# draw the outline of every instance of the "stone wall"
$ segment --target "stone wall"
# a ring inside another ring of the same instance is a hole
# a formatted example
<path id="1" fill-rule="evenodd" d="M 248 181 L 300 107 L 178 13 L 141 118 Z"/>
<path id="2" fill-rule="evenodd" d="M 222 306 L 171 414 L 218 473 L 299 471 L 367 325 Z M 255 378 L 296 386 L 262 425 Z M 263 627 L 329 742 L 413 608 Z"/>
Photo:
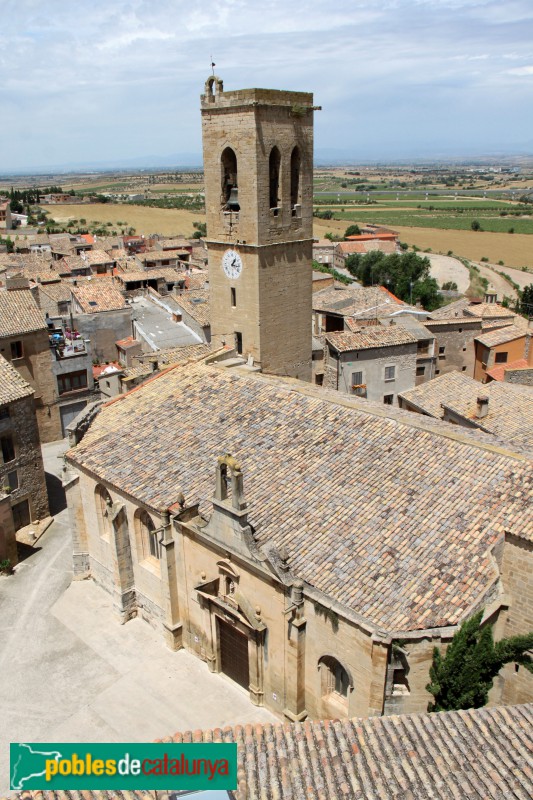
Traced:
<path id="1" fill-rule="evenodd" d="M 533 367 L 528 368 L 518 369 L 506 369 L 504 375 L 504 381 L 513 384 L 533 386 Z"/>
<path id="2" fill-rule="evenodd" d="M 0 487 L 0 561 L 9 560 L 11 566 L 15 566 L 18 562 L 16 536 L 9 495 L 3 493 Z"/>
<path id="3" fill-rule="evenodd" d="M 456 320 L 451 320 L 445 324 L 440 321 L 433 325 L 430 319 L 424 321 L 424 326 L 436 336 L 435 347 L 435 375 L 444 374 L 455 371 L 461 371 L 470 377 L 474 377 L 475 351 L 473 339 L 481 334 L 482 327 L 481 320 L 470 320 L 463 317 Z M 443 347 L 445 352 L 440 352 Z"/>
<path id="4" fill-rule="evenodd" d="M 15 453 L 15 459 L 5 464 L 0 464 L 0 491 L 7 482 L 7 475 L 16 471 L 18 478 L 18 488 L 10 492 L 10 499 L 12 507 L 23 500 L 29 501 L 30 516 L 32 521 L 43 519 L 49 515 L 48 498 L 35 409 L 33 397 L 29 396 L 9 404 L 9 417 L 0 421 L 0 433 L 11 435 L 14 441 Z"/>
<path id="5" fill-rule="evenodd" d="M 132 324 L 131 320 L 132 310 L 129 305 L 127 308 L 113 311 L 100 312 L 93 314 L 73 314 L 75 328 L 80 332 L 84 339 L 90 339 L 93 356 L 99 362 L 114 361 L 117 357 L 116 341 L 124 339 L 132 335 Z"/>
<path id="6" fill-rule="evenodd" d="M 501 572 L 504 589 L 510 598 L 510 604 L 507 612 L 503 636 L 509 637 L 533 632 L 533 543 L 506 534 L 501 565 Z M 523 667 L 513 663 L 508 665 L 502 670 L 500 683 L 501 701 L 506 704 L 533 702 L 533 675 Z"/>

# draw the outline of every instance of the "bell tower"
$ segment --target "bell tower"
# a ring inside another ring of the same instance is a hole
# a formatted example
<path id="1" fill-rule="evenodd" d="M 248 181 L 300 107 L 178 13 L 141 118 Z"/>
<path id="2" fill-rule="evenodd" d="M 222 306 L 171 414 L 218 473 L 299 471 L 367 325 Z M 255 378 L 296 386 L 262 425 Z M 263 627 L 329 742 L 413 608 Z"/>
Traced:
<path id="1" fill-rule="evenodd" d="M 201 99 L 212 339 L 215 343 L 232 345 L 247 358 L 250 354 L 266 373 L 291 376 L 311 381 L 312 256 L 313 97 L 310 93 L 257 89 L 224 92 L 222 80 L 210 75 Z"/>

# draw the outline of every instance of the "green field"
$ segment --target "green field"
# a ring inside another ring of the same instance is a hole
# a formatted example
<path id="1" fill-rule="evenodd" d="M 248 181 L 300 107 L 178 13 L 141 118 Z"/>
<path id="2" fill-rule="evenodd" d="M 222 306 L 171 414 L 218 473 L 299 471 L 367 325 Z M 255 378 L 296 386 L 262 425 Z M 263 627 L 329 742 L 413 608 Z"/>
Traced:
<path id="1" fill-rule="evenodd" d="M 392 208 L 388 210 L 376 208 L 368 209 L 351 209 L 343 211 L 332 207 L 335 219 L 351 222 L 373 223 L 386 226 L 396 226 L 426 228 L 433 228 L 447 230 L 471 230 L 471 224 L 475 219 L 479 222 L 483 231 L 502 233 L 507 233 L 512 228 L 516 234 L 533 234 L 533 216 L 517 217 L 509 215 L 501 218 L 498 213 L 487 214 L 488 209 L 465 210 L 462 212 L 450 213 L 420 209 L 396 210 Z M 326 210 L 320 206 L 321 211 Z"/>

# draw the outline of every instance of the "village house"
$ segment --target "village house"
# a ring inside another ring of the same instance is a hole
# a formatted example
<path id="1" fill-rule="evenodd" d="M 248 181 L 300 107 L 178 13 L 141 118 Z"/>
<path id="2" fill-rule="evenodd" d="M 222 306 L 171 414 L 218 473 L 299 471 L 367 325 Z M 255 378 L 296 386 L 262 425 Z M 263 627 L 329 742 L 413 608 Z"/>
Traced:
<path id="1" fill-rule="evenodd" d="M 81 254 L 83 258 L 90 266 L 92 273 L 96 275 L 101 275 L 112 274 L 116 264 L 115 259 L 102 249 L 91 249 Z"/>
<path id="2" fill-rule="evenodd" d="M 34 390 L 8 361 L 0 355 L 0 493 L 8 494 L 15 530 L 48 516 L 49 512 L 47 491 L 34 400 Z M 4 551 L 4 556 L 10 559 L 12 565 L 16 563 L 16 547 L 6 541 L 0 530 L 0 562 Z"/>
<path id="3" fill-rule="evenodd" d="M 177 269 L 180 259 L 176 251 L 171 250 L 165 251 L 151 250 L 144 252 L 138 253 L 135 257 L 141 269 L 145 270 L 160 269 L 163 267 L 171 267 Z"/>
<path id="4" fill-rule="evenodd" d="M 8 230 L 12 229 L 12 217 L 11 212 L 10 201 L 4 198 L 0 198 L 0 229 L 4 229 Z"/>
<path id="5" fill-rule="evenodd" d="M 533 349 L 531 345 L 531 338 L 533 330 L 528 331 L 515 325 L 489 330 L 477 336 L 474 341 L 475 347 L 475 355 L 474 376 L 475 380 L 485 383 L 487 382 L 487 371 L 494 367 L 524 358 L 529 366 L 533 366 Z"/>
<path id="6" fill-rule="evenodd" d="M 492 434 L 498 439 L 517 449 L 533 452 L 533 387 L 517 385 L 495 381 L 481 387 L 479 382 L 460 372 L 450 372 L 414 389 L 399 393 L 399 407 L 468 428 L 472 428 Z"/>
<path id="7" fill-rule="evenodd" d="M 179 291 L 174 293 L 172 300 L 181 315 L 183 321 L 192 331 L 198 335 L 203 342 L 209 343 L 211 339 L 210 324 L 210 316 L 209 291 L 205 289 L 196 289 L 182 292 Z"/>
<path id="8" fill-rule="evenodd" d="M 396 325 L 406 330 L 416 338 L 417 344 L 415 382 L 417 386 L 430 380 L 435 376 L 435 371 L 437 358 L 435 352 L 435 335 L 428 328 L 426 324 L 427 313 L 419 314 L 413 309 L 406 309 L 406 314 L 401 310 L 397 312 L 392 312 L 390 316 L 380 318 L 380 324 L 385 325 Z"/>
<path id="9" fill-rule="evenodd" d="M 312 297 L 313 319 L 313 330 L 316 335 L 338 331 L 349 330 L 349 321 L 353 322 L 354 326 L 359 327 L 366 325 L 379 324 L 379 318 L 388 316 L 393 312 L 402 310 L 409 311 L 409 307 L 385 288 L 380 286 L 364 287 L 353 284 L 349 286 L 335 284 L 335 286 L 321 291 L 314 292 Z"/>
<path id="10" fill-rule="evenodd" d="M 32 285 L 32 292 L 40 309 L 49 317 L 67 316 L 70 310 L 72 301 L 71 284 L 64 281 L 58 275 L 46 277 L 43 279 L 38 277 L 36 283 Z"/>
<path id="11" fill-rule="evenodd" d="M 90 340 L 94 358 L 99 362 L 112 361 L 116 356 L 116 342 L 132 334 L 132 306 L 115 286 L 111 278 L 100 277 L 86 280 L 81 279 L 71 285 L 73 323 L 84 339 Z"/>
<path id="12" fill-rule="evenodd" d="M 417 339 L 410 331 L 398 326 L 367 326 L 352 331 L 328 333 L 325 337 L 324 362 L 325 366 L 323 385 L 345 393 L 352 394 L 389 405 L 396 405 L 398 393 L 414 387 L 416 378 L 418 343 Z"/>
<path id="13" fill-rule="evenodd" d="M 321 239 L 313 241 L 313 259 L 319 263 L 337 270 L 345 268 L 345 259 L 340 249 L 338 242 L 333 242 L 328 239 Z"/>

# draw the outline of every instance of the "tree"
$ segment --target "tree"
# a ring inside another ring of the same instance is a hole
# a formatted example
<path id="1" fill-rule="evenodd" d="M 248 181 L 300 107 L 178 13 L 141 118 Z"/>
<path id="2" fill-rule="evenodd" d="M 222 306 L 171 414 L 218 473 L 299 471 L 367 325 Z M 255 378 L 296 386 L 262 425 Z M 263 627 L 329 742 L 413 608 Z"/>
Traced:
<path id="1" fill-rule="evenodd" d="M 533 632 L 526 635 L 516 636 L 494 643 L 492 625 L 481 625 L 483 610 L 464 622 L 454 636 L 443 657 L 438 648 L 434 648 L 432 665 L 430 669 L 430 682 L 425 688 L 434 696 L 434 701 L 428 704 L 428 712 L 474 708 L 478 708 L 485 705 L 494 679 L 504 665 L 510 662 L 518 663 L 533 674 L 533 659 L 525 652 L 533 646 Z"/>
<path id="2" fill-rule="evenodd" d="M 361 235 L 361 231 L 358 225 L 354 224 L 349 226 L 346 230 L 344 234 L 344 238 L 351 236 Z"/>
<path id="3" fill-rule="evenodd" d="M 206 222 L 193 222 L 193 226 L 195 230 L 191 238 L 197 239 L 204 238 L 207 234 Z"/>
<path id="4" fill-rule="evenodd" d="M 441 288 L 444 290 L 453 291 L 457 291 L 458 289 L 457 283 L 453 281 L 448 281 L 444 283 L 443 283 Z"/>
<path id="5" fill-rule="evenodd" d="M 524 287 L 521 293 L 520 298 L 520 309 L 522 314 L 529 316 L 533 316 L 533 283 Z"/>
<path id="6" fill-rule="evenodd" d="M 481 225 L 478 220 L 473 220 L 471 223 L 471 229 L 474 231 L 481 231 L 482 229 Z"/>

